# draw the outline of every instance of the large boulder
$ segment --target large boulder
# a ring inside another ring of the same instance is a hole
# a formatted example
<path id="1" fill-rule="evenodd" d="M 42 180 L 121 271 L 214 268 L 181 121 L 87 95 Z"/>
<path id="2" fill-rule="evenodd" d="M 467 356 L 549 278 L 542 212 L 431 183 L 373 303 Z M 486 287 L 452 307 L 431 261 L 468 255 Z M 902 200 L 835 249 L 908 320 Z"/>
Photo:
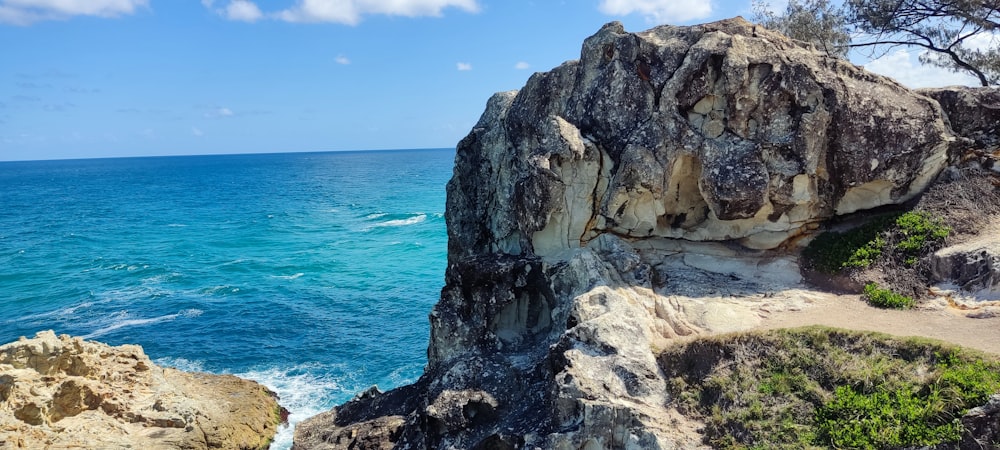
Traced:
<path id="1" fill-rule="evenodd" d="M 45 331 L 33 337 L 0 346 L 0 449 L 84 448 L 231 449 L 236 450 L 267 449 L 282 419 L 282 412 L 273 393 L 256 383 L 233 376 L 186 372 L 155 366 L 139 346 L 125 345 L 115 347 Z"/>
<path id="2" fill-rule="evenodd" d="M 449 250 L 454 257 L 491 253 L 551 255 L 568 248 L 579 248 L 605 232 L 629 238 L 677 238 L 700 241 L 738 240 L 748 248 L 774 248 L 833 215 L 905 201 L 922 191 L 947 163 L 948 149 L 955 140 L 936 102 L 840 59 L 828 57 L 810 47 L 737 18 L 691 27 L 662 26 L 640 33 L 626 33 L 618 22 L 609 24 L 584 42 L 580 60 L 568 62 L 549 72 L 534 74 L 521 91 L 496 94 L 475 129 L 457 146 L 456 173 L 448 188 Z"/>
<path id="3" fill-rule="evenodd" d="M 796 237 L 834 215 L 904 201 L 920 193 L 943 168 L 956 141 L 935 102 L 892 81 L 737 18 L 698 26 L 663 26 L 639 33 L 626 33 L 618 22 L 609 24 L 585 41 L 580 59 L 532 76 L 521 91 L 495 94 L 477 125 L 458 145 L 446 210 L 449 241 L 445 286 L 432 314 L 427 367 L 419 382 L 384 393 L 372 388 L 346 404 L 297 425 L 293 448 L 649 449 L 702 447 L 699 427 L 668 406 L 670 398 L 655 354 L 673 339 L 700 333 L 733 331 L 756 326 L 764 315 L 802 306 L 809 294 L 795 288 L 800 280 L 793 257 L 766 250 L 794 243 Z"/>

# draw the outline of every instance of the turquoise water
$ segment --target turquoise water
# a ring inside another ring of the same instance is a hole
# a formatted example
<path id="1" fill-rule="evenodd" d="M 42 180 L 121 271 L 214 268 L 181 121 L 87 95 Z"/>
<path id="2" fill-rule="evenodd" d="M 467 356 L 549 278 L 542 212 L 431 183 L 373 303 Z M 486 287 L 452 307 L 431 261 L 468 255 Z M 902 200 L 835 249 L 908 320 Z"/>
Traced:
<path id="1" fill-rule="evenodd" d="M 446 262 L 445 185 L 452 172 L 453 149 L 140 158 L 0 163 L 0 343 L 49 329 L 113 344 L 139 343 L 157 363 L 184 369 L 238 374 L 264 383 L 279 393 L 293 423 L 334 406 L 374 383 L 385 389 L 415 380 L 425 364 L 429 313 L 439 294 Z M 291 429 L 283 430 L 273 448 L 287 448 L 291 441 Z"/>

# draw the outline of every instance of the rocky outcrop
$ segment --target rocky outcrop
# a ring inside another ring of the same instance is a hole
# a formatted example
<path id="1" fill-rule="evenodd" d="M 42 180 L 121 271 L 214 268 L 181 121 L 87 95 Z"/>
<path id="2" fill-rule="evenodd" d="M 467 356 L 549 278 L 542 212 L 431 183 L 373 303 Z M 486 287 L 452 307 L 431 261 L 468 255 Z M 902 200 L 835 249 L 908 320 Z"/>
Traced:
<path id="1" fill-rule="evenodd" d="M 432 312 L 427 368 L 418 383 L 383 393 L 373 388 L 334 410 L 301 423 L 296 427 L 294 448 L 648 449 L 701 447 L 700 426 L 669 407 L 668 383 L 656 359 L 658 350 L 680 336 L 751 328 L 767 314 L 808 303 L 808 294 L 796 289 L 800 280 L 794 259 L 770 250 L 795 243 L 797 237 L 833 215 L 904 201 L 921 192 L 946 164 L 955 141 L 937 103 L 898 84 L 737 18 L 694 27 L 661 26 L 642 33 L 626 33 L 618 22 L 609 24 L 585 41 L 580 59 L 533 76 L 521 91 L 495 94 L 478 124 L 459 144 L 447 201 L 448 267 L 440 300 Z"/>
<path id="2" fill-rule="evenodd" d="M 535 74 L 521 91 L 496 94 L 472 132 L 459 144 L 456 166 L 469 170 L 453 178 L 447 208 L 455 225 L 449 229 L 450 253 L 460 256 L 488 253 L 552 255 L 563 249 L 579 247 L 608 232 L 632 239 L 673 238 L 702 241 L 739 239 L 748 248 L 774 248 L 833 215 L 903 201 L 920 192 L 946 164 L 947 150 L 954 140 L 937 103 L 898 84 L 739 19 L 688 27 L 661 26 L 642 33 L 626 33 L 618 23 L 608 24 L 584 43 L 580 60 L 569 62 L 549 72 Z"/>
<path id="3" fill-rule="evenodd" d="M 282 414 L 273 393 L 256 383 L 233 376 L 183 372 L 154 365 L 139 346 L 125 345 L 115 347 L 45 331 L 34 337 L 0 346 L 0 448 L 10 449 L 81 448 L 235 449 L 266 449 L 277 430 Z"/>
<path id="4" fill-rule="evenodd" d="M 980 150 L 997 150 L 1000 146 L 1000 88 L 978 87 L 950 86 L 952 87 L 923 89 L 916 91 L 922 94 L 935 99 L 941 106 L 952 128 L 958 135 L 972 140 Z"/>

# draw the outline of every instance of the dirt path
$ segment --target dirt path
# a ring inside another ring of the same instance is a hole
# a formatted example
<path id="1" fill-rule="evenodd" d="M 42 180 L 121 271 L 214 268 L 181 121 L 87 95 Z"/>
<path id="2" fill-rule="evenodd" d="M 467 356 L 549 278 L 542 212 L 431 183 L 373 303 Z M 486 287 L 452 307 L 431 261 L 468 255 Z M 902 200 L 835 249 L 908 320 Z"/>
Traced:
<path id="1" fill-rule="evenodd" d="M 909 310 L 905 311 L 874 308 L 859 299 L 857 295 L 840 295 L 816 292 L 809 306 L 798 311 L 787 311 L 774 314 L 764 320 L 760 327 L 764 329 L 785 328 L 812 325 L 823 325 L 857 330 L 874 331 L 900 336 L 922 336 L 941 340 L 1000 355 L 1000 317 L 986 318 L 969 318 L 959 311 L 950 308 Z"/>

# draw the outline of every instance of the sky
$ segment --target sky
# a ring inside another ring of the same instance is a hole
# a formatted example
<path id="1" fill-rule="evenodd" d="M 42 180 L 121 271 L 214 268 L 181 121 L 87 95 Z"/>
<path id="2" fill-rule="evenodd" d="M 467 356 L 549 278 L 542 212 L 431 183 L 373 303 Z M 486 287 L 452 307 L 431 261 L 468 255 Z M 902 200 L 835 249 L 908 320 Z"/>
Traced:
<path id="1" fill-rule="evenodd" d="M 609 21 L 620 20 L 628 31 L 640 31 L 659 24 L 686 25 L 752 13 L 749 0 L 69 0 L 0 0 L 0 161 L 136 156 L 392 149 L 453 147 L 472 129 L 493 92 L 519 89 L 535 71 L 546 71 L 578 56 L 583 40 Z M 913 87 L 974 84 L 973 78 L 918 64 L 916 50 L 897 49 L 883 55 L 852 55 L 852 61 Z"/>

